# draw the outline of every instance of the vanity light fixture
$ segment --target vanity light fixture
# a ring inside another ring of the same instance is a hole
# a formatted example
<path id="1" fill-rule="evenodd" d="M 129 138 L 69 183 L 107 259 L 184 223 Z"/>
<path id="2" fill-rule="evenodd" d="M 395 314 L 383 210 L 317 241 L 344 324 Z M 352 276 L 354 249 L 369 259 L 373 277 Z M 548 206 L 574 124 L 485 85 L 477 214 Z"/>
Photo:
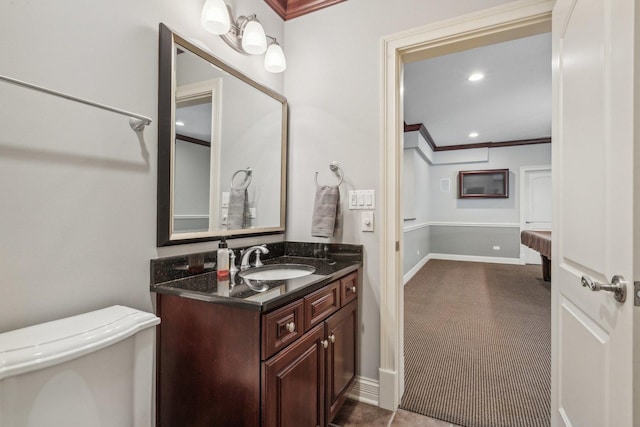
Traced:
<path id="1" fill-rule="evenodd" d="M 481 80 L 484 78 L 484 74 L 480 73 L 472 73 L 468 78 L 468 80 L 473 82 Z"/>
<path id="2" fill-rule="evenodd" d="M 475 138 L 479 136 L 480 135 L 476 132 L 472 132 L 467 135 L 471 138 Z"/>
<path id="3" fill-rule="evenodd" d="M 183 126 L 185 125 L 184 122 L 180 121 L 176 121 L 175 124 L 177 126 Z"/>
<path id="4" fill-rule="evenodd" d="M 259 55 L 266 53 L 264 63 L 265 69 L 270 72 L 278 73 L 286 70 L 286 60 L 282 49 L 274 37 L 266 35 L 262 26 L 255 14 L 248 16 L 241 15 L 236 20 L 230 7 L 222 0 L 206 0 L 202 10 L 201 19 L 201 24 L 205 30 L 219 36 L 231 47 L 242 54 Z M 269 45 L 266 39 L 270 40 Z"/>

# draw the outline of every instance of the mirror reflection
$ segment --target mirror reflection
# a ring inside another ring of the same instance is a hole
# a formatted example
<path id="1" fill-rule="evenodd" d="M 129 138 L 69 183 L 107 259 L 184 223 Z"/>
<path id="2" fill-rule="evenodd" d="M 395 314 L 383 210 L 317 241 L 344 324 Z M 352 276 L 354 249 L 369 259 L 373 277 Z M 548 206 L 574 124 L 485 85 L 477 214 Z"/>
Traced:
<path id="1" fill-rule="evenodd" d="M 158 246 L 227 237 L 284 232 L 286 134 L 286 99 L 249 79 L 203 50 L 161 26 L 161 53 L 159 131 Z M 166 49 L 163 56 L 163 46 L 170 42 L 170 50 Z M 169 71 L 162 69 L 169 61 Z"/>

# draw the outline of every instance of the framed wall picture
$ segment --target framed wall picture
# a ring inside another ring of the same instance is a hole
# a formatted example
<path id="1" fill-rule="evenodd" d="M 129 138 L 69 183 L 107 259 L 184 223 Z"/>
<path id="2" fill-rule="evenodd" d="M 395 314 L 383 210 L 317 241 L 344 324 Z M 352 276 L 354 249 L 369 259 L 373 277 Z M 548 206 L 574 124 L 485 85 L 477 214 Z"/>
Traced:
<path id="1" fill-rule="evenodd" d="M 459 171 L 458 178 L 459 187 L 458 198 L 509 198 L 508 190 L 509 186 L 508 180 L 509 176 L 509 169 L 496 169 L 492 170 Z"/>

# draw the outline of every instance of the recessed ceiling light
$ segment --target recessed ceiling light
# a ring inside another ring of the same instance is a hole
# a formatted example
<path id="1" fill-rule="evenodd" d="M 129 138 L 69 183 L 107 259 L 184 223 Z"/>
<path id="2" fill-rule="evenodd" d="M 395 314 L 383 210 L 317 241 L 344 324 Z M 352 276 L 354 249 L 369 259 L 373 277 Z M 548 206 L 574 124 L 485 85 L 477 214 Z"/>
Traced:
<path id="1" fill-rule="evenodd" d="M 468 78 L 469 81 L 478 81 L 483 79 L 484 78 L 484 74 L 480 73 L 472 73 Z"/>
<path id="2" fill-rule="evenodd" d="M 467 135 L 471 138 L 475 138 L 478 137 L 479 134 L 476 132 L 472 132 Z"/>
<path id="3" fill-rule="evenodd" d="M 184 122 L 180 121 L 176 121 L 176 126 L 183 126 L 185 125 Z"/>

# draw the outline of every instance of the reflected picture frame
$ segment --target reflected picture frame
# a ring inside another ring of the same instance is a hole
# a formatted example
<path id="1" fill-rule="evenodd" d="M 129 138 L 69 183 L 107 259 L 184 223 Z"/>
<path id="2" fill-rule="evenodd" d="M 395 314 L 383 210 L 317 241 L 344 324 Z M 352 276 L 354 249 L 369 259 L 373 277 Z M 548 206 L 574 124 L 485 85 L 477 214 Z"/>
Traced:
<path id="1" fill-rule="evenodd" d="M 509 169 L 493 169 L 491 170 L 481 170 L 459 171 L 458 176 L 458 198 L 461 199 L 509 198 Z"/>

